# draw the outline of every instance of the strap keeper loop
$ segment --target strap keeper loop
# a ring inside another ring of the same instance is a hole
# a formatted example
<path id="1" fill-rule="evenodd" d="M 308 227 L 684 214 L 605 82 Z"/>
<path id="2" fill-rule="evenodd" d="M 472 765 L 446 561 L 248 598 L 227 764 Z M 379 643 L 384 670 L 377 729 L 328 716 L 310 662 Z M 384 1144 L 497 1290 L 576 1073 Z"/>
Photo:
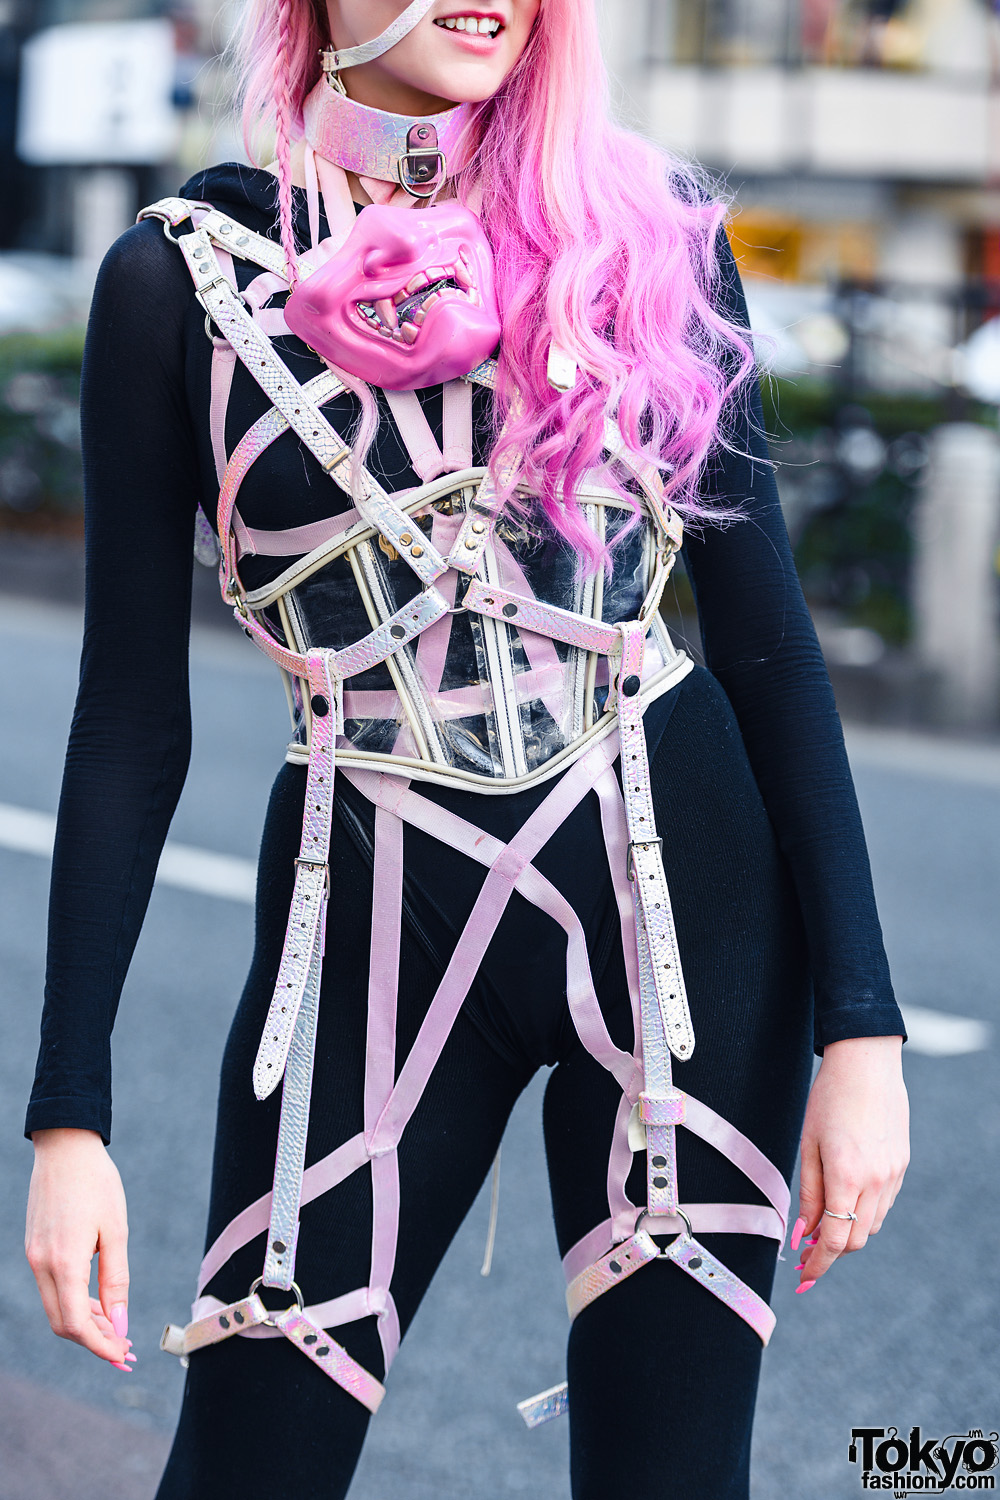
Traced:
<path id="1" fill-rule="evenodd" d="M 671 1089 L 663 1094 L 651 1094 L 644 1091 L 639 1094 L 639 1118 L 644 1124 L 658 1126 L 678 1125 L 684 1123 L 686 1116 L 686 1094 L 678 1089 Z"/>

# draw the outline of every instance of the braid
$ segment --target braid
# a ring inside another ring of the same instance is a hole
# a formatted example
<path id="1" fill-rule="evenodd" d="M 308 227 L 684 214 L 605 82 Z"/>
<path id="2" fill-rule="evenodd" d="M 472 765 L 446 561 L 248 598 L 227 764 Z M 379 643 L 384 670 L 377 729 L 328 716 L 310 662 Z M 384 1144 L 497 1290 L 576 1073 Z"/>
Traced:
<path id="1" fill-rule="evenodd" d="M 291 102 L 289 44 L 290 40 L 292 0 L 278 0 L 278 31 L 276 61 L 275 107 L 276 139 L 276 156 L 278 168 L 280 234 L 287 263 L 289 284 L 294 291 L 298 278 L 297 256 L 292 217 L 292 191 L 290 149 Z"/>

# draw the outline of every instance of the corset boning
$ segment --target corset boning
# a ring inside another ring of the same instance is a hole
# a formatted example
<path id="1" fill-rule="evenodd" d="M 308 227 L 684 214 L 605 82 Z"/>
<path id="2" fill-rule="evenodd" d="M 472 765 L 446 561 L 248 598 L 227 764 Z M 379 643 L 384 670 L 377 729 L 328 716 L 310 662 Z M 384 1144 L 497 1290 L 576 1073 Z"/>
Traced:
<path id="1" fill-rule="evenodd" d="M 555 759 L 562 762 L 607 720 L 608 658 L 459 608 L 382 663 L 344 682 L 344 733 L 337 738 L 337 759 L 356 764 L 402 760 L 414 776 L 487 783 L 520 782 L 541 773 Z M 477 574 L 484 582 L 610 624 L 637 618 L 653 579 L 656 560 L 656 527 L 607 493 L 582 505 L 587 521 L 612 549 L 613 575 L 580 578 L 574 551 L 542 518 L 501 518 Z M 387 542 L 369 528 L 354 526 L 335 547 L 321 547 L 285 570 L 276 583 L 247 595 L 247 603 L 281 642 L 299 652 L 325 647 L 341 650 L 357 641 L 419 593 L 420 580 Z M 444 556 L 450 551 L 476 484 L 469 483 L 408 510 L 412 521 Z M 688 664 L 654 610 L 647 634 L 643 694 Z M 296 679 L 287 682 L 294 729 L 288 759 L 305 759 L 309 735 L 309 706 Z M 452 569 L 436 585 L 452 605 L 465 580 Z"/>

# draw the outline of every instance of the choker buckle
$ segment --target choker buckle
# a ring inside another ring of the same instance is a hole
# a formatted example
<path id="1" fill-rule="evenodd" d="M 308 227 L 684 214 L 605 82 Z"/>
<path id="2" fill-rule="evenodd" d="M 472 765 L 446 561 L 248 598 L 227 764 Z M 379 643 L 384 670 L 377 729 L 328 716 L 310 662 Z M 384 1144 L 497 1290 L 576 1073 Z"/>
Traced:
<path id="1" fill-rule="evenodd" d="M 407 151 L 399 158 L 397 166 L 398 179 L 402 187 L 413 197 L 420 199 L 428 199 L 434 196 L 444 182 L 447 164 L 444 152 L 439 148 L 436 127 L 428 123 L 418 123 L 409 128 L 406 140 Z"/>

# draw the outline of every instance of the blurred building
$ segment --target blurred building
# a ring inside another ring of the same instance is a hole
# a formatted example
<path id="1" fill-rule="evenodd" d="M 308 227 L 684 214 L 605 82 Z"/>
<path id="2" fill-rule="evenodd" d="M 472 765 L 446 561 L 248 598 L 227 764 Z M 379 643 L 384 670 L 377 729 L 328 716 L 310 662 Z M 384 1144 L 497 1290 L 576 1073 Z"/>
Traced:
<path id="1" fill-rule="evenodd" d="M 868 355 L 882 366 L 857 373 L 866 385 L 927 389 L 952 383 L 952 352 L 996 306 L 1000 289 L 1000 27 L 990 0 L 603 0 L 608 52 L 635 124 L 664 144 L 696 158 L 726 179 L 739 204 L 733 242 L 756 297 L 755 322 L 782 335 L 796 323 L 803 337 L 785 359 L 819 367 L 842 361 L 844 352 L 819 289 L 859 287 L 906 299 L 905 317 L 893 319 L 893 307 L 866 305 L 868 317 L 883 324 L 882 350 Z"/>
<path id="2" fill-rule="evenodd" d="M 131 221 L 141 203 L 172 190 L 208 157 L 233 155 L 234 130 L 217 55 L 227 38 L 227 7 L 216 0 L 0 0 L 0 166 L 7 210 L 0 222 L 0 250 L 56 254 L 93 262 Z"/>

